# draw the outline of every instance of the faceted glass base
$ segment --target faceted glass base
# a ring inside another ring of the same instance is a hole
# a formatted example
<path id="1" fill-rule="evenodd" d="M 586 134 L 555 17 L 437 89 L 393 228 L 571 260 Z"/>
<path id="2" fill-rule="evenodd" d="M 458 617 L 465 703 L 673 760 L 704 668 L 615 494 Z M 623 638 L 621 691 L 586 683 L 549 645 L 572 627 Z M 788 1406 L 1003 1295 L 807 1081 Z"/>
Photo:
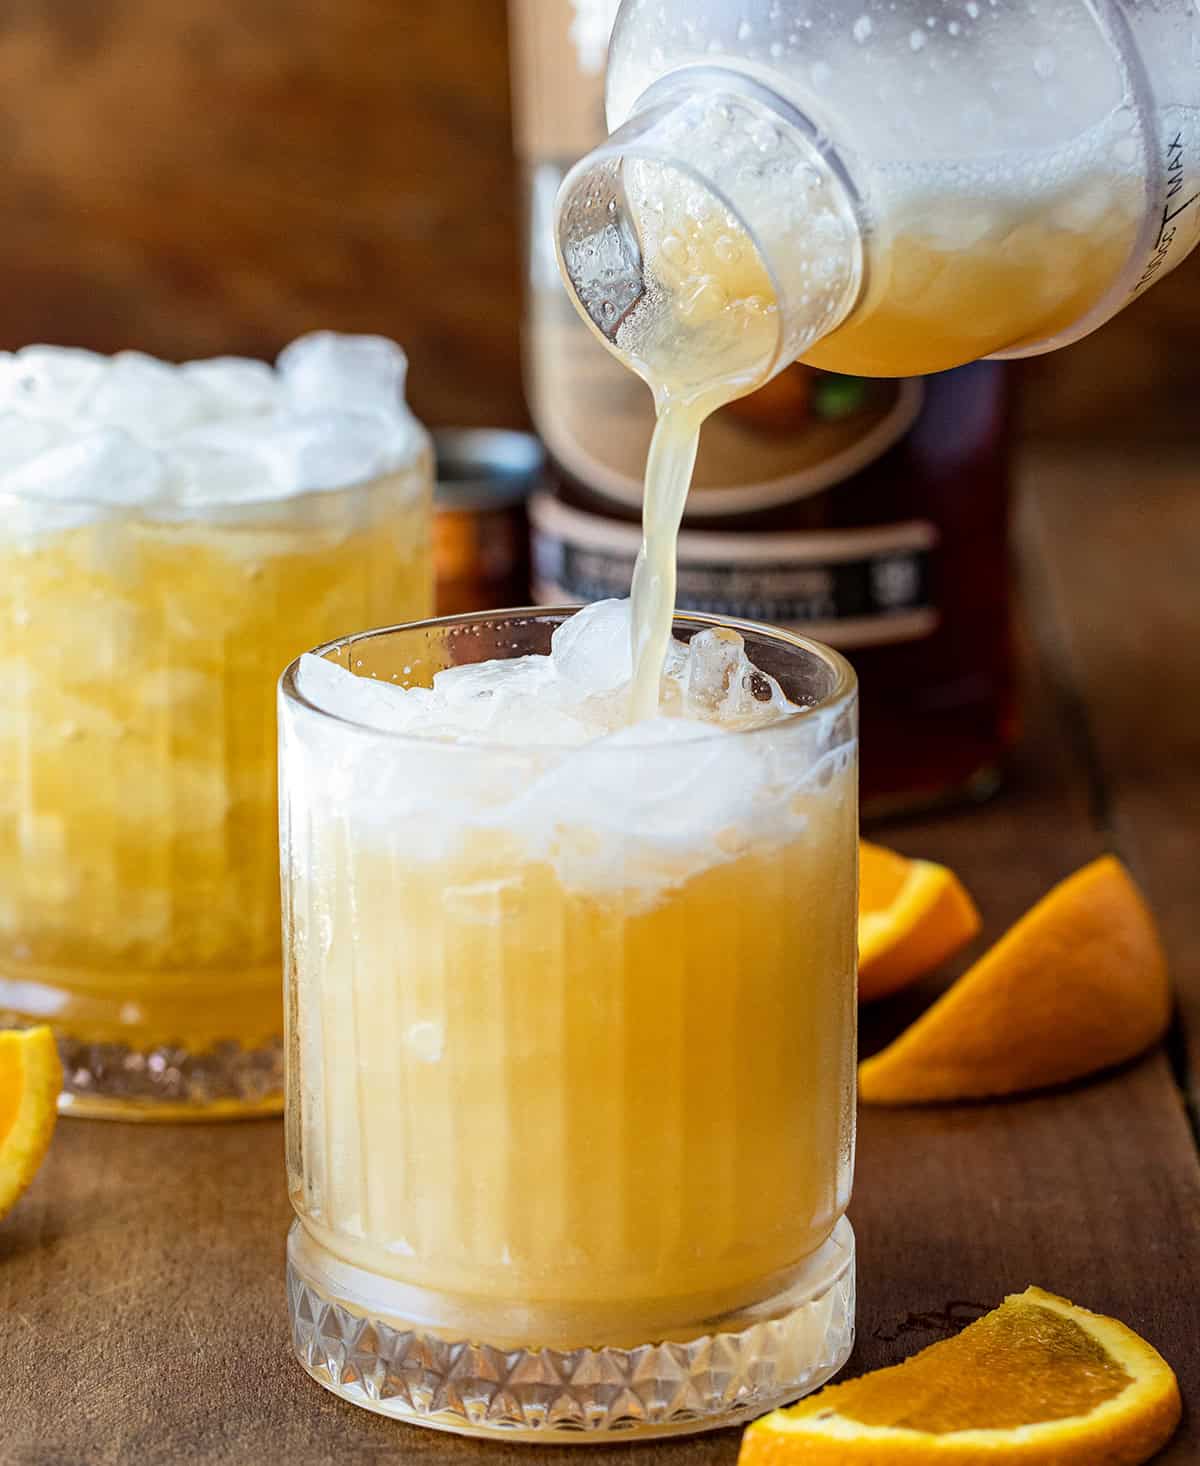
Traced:
<path id="1" fill-rule="evenodd" d="M 736 1425 L 814 1390 L 841 1368 L 853 1346 L 855 1301 L 854 1237 L 845 1218 L 786 1291 L 726 1320 L 706 1320 L 635 1347 L 518 1347 L 458 1336 L 363 1306 L 370 1293 L 370 1276 L 329 1256 L 294 1222 L 288 1242 L 287 1283 L 294 1349 L 304 1369 L 328 1390 L 364 1408 L 413 1423 L 456 1433 L 533 1441 L 600 1443 L 621 1437 L 673 1436 Z"/>
<path id="2" fill-rule="evenodd" d="M 273 1039 L 251 1049 L 229 1039 L 195 1052 L 178 1044 L 159 1044 L 142 1048 L 118 1042 L 93 1042 L 58 1032 L 57 1043 L 63 1067 L 63 1088 L 58 1104 L 60 1113 L 81 1117 L 134 1121 L 212 1120 L 278 1114 L 283 1108 L 283 1041 Z M 0 1010 L 0 1027 L 30 1027 L 30 1017 Z"/>

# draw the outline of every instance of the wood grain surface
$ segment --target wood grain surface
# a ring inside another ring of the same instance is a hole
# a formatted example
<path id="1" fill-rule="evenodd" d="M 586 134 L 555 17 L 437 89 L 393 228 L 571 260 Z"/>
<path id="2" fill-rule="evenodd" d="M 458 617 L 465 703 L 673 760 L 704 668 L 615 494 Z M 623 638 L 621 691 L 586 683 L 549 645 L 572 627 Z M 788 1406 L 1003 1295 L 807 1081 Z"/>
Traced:
<path id="1" fill-rule="evenodd" d="M 1200 497 L 1195 456 L 1157 449 L 1133 459 L 1069 451 L 1040 457 L 1038 494 L 1028 496 L 1024 528 L 1037 563 L 1044 567 L 1048 624 L 1057 629 L 1047 648 L 1059 683 L 1067 692 L 1080 761 L 1090 785 L 1093 816 L 1155 897 L 1156 912 L 1169 945 L 1181 1016 L 1175 1059 L 1190 1077 L 1190 1100 L 1200 1115 L 1200 945 L 1196 941 L 1200 896 L 1200 655 Z"/>
<path id="2" fill-rule="evenodd" d="M 335 1399 L 306 1378 L 290 1357 L 281 1273 L 289 1211 L 283 1189 L 280 1125 L 270 1122 L 174 1129 L 63 1121 L 43 1173 L 0 1232 L 1 1466 L 116 1466 L 141 1462 L 204 1466 L 441 1463 L 557 1466 L 580 1457 L 567 1450 L 474 1443 L 379 1419 Z M 1006 793 L 986 807 L 891 825 L 878 833 L 898 848 L 951 862 L 979 898 L 989 942 L 1061 875 L 1114 843 L 1144 882 L 1163 922 L 1185 1021 L 1200 1014 L 1196 945 L 1195 836 L 1200 718 L 1194 667 L 1180 668 L 1198 620 L 1198 530 L 1185 471 L 1143 460 L 1089 462 L 1077 457 L 1029 462 L 1020 521 L 1027 729 Z M 1163 1052 L 1101 1079 L 1033 1099 L 922 1110 L 863 1110 L 852 1217 L 859 1237 L 859 1337 L 850 1370 L 887 1365 L 953 1330 L 1031 1281 L 1126 1320 L 1160 1348 L 1179 1373 L 1189 1414 L 1161 1462 L 1179 1466 L 1200 1460 L 1200 1168 L 1183 1101 Z M 731 1431 L 671 1444 L 614 1447 L 603 1455 L 614 1466 L 733 1466 L 739 1437 Z M 897 1030 L 949 976 L 944 974 L 869 1014 L 862 1038 L 869 1049 Z"/>
<path id="3" fill-rule="evenodd" d="M 0 8 L 0 128 L 5 186 L 0 198 L 0 347 L 44 339 L 110 350 L 133 345 L 173 359 L 229 351 L 269 355 L 301 331 L 320 326 L 394 334 L 411 351 L 413 404 L 432 423 L 524 422 L 519 362 L 521 206 L 511 147 L 505 0 L 103 0 L 10 0 Z M 1026 366 L 1025 419 L 1030 432 L 1091 440 L 1195 441 L 1193 405 L 1200 391 L 1200 260 L 1192 260 L 1086 342 Z"/>
<path id="4" fill-rule="evenodd" d="M 411 398 L 418 413 L 433 421 L 476 423 L 524 420 L 518 361 L 519 295 L 517 185 L 510 141 L 504 0 L 173 0 L 12 0 L 0 9 L 0 131 L 6 183 L 0 203 L 0 347 L 45 340 L 109 350 L 135 346 L 172 359 L 226 352 L 271 355 L 301 331 L 322 327 L 390 333 L 406 346 L 412 359 Z"/>

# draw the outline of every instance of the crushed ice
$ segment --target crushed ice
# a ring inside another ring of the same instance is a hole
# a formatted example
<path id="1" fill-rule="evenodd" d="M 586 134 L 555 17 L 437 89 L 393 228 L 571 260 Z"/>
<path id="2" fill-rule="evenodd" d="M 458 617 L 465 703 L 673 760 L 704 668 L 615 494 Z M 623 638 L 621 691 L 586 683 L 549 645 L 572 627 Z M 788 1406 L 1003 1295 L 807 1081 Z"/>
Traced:
<path id="1" fill-rule="evenodd" d="M 381 337 L 316 332 L 299 338 L 280 353 L 275 369 L 260 361 L 226 356 L 174 366 L 133 350 L 106 357 L 84 350 L 39 345 L 0 355 L 0 493 L 10 492 L 35 505 L 48 501 L 59 509 L 71 502 L 101 509 L 144 505 L 161 512 L 198 512 L 209 506 L 261 501 L 357 483 L 406 467 L 418 454 L 425 437 L 403 398 L 408 359 L 396 343 Z"/>
<path id="2" fill-rule="evenodd" d="M 329 713 L 382 730 L 523 747 L 578 745 L 599 739 L 644 744 L 691 740 L 717 729 L 734 731 L 774 723 L 796 710 L 775 680 L 752 665 L 741 636 L 731 628 L 709 628 L 695 634 L 687 644 L 673 640 L 665 668 L 660 704 L 665 716 L 628 728 L 628 701 L 631 679 L 630 602 L 608 599 L 588 605 L 563 622 L 553 633 L 550 654 L 456 665 L 435 673 L 432 689 L 410 689 L 361 677 L 320 657 L 301 657 L 298 687 L 307 700 Z"/>
<path id="3" fill-rule="evenodd" d="M 436 858 L 472 830 L 491 830 L 519 840 L 529 857 L 549 859 L 569 886 L 635 889 L 643 899 L 744 848 L 794 838 L 809 818 L 805 792 L 853 768 L 853 740 L 836 708 L 786 727 L 796 709 L 776 681 L 751 664 L 740 635 L 715 627 L 669 646 L 657 718 L 629 725 L 629 601 L 605 601 L 585 607 L 555 631 L 550 654 L 454 666 L 436 674 L 431 688 L 407 688 L 357 675 L 318 656 L 301 657 L 296 685 L 306 702 L 351 723 L 412 736 L 401 745 L 351 736 L 298 711 L 285 700 L 281 708 L 289 780 L 312 779 L 323 801 L 406 858 Z M 763 730 L 753 739 L 721 736 L 746 729 Z M 847 778 L 838 797 L 853 799 L 853 781 Z"/>

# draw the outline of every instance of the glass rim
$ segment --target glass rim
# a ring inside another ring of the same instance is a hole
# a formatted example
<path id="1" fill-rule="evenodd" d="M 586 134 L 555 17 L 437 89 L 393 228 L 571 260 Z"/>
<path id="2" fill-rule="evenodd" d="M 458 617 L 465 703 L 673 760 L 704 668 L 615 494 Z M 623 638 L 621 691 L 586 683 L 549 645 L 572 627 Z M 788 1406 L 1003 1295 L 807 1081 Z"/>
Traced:
<path id="1" fill-rule="evenodd" d="M 563 242 L 563 204 L 571 189 L 595 168 L 622 164 L 628 158 L 656 163 L 679 174 L 714 200 L 740 227 L 769 278 L 779 306 L 775 320 L 775 338 L 765 374 L 756 381 L 760 385 L 776 377 L 795 357 L 785 354 L 794 307 L 791 293 L 780 277 L 770 242 L 741 205 L 714 178 L 691 158 L 665 153 L 655 134 L 656 124 L 678 106 L 680 97 L 697 84 L 715 84 L 758 101 L 789 124 L 817 151 L 856 219 L 863 209 L 860 193 L 840 156 L 819 146 L 821 131 L 813 119 L 754 75 L 704 60 L 683 65 L 652 82 L 636 101 L 635 108 L 615 130 L 579 159 L 564 174 L 553 205 L 553 229 L 556 257 L 563 283 L 579 316 L 609 352 L 619 355 L 626 366 L 631 365 L 583 306 L 567 265 Z M 816 339 L 820 341 L 837 329 L 867 296 L 869 283 L 866 253 L 860 250 L 857 283 L 833 325 L 825 327 Z"/>
<path id="2" fill-rule="evenodd" d="M 331 640 L 292 660 L 279 677 L 278 690 L 286 700 L 327 722 L 401 744 L 518 756 L 533 753 L 593 750 L 599 754 L 608 750 L 594 746 L 603 741 L 603 735 L 581 743 L 546 742 L 513 744 L 478 738 L 449 739 L 443 736 L 380 728 L 329 710 L 306 697 L 299 687 L 298 674 L 302 655 L 321 655 L 379 637 L 504 620 L 564 620 L 584 608 L 583 604 L 515 607 L 460 613 L 369 629 Z M 827 644 L 769 624 L 736 617 L 677 609 L 672 616 L 672 630 L 680 622 L 693 624 L 698 630 L 716 625 L 775 642 L 811 656 L 833 670 L 835 682 L 825 697 L 778 720 L 743 729 L 711 731 L 686 741 L 690 747 L 735 737 L 740 739 L 796 727 L 851 702 L 857 691 L 857 676 L 848 660 Z M 622 745 L 621 754 L 655 752 L 662 746 L 651 743 Z M 666 746 L 678 753 L 678 743 Z"/>

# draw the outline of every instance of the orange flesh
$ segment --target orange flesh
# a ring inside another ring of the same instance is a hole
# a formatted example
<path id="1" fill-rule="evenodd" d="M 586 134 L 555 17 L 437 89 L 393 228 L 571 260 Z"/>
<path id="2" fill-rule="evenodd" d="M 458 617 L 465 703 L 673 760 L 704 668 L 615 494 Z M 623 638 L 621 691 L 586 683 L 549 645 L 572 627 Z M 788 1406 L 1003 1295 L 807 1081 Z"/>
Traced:
<path id="1" fill-rule="evenodd" d="M 894 852 L 879 846 L 868 846 L 864 843 L 861 852 L 859 886 L 859 907 L 861 913 L 884 911 L 893 903 L 909 878 L 912 862 Z"/>
<path id="2" fill-rule="evenodd" d="M 1086 1414 L 1121 1393 L 1133 1379 L 1080 1325 L 1056 1312 L 1016 1298 L 971 1325 L 956 1337 L 927 1348 L 903 1363 L 830 1388 L 792 1413 L 820 1417 L 836 1413 L 869 1426 L 906 1428 L 932 1434 L 981 1429 L 1006 1429 Z"/>
<path id="3" fill-rule="evenodd" d="M 17 1117 L 23 1090 L 24 1062 L 19 1042 L 15 1036 L 0 1036 L 0 1110 L 0 1145 L 6 1139 Z"/>

